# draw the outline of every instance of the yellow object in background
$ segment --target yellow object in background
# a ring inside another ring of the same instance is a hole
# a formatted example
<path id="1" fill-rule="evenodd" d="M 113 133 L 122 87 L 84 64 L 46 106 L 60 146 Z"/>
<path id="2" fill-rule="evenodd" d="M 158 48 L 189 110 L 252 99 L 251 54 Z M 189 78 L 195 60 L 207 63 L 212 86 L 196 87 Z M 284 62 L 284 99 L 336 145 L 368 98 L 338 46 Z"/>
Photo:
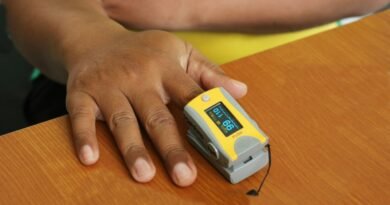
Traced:
<path id="1" fill-rule="evenodd" d="M 252 34 L 212 32 L 174 32 L 177 36 L 187 41 L 213 62 L 218 64 L 222 64 L 259 52 L 281 45 L 318 33 L 337 27 L 337 23 L 333 23 L 300 31 L 276 34 Z"/>

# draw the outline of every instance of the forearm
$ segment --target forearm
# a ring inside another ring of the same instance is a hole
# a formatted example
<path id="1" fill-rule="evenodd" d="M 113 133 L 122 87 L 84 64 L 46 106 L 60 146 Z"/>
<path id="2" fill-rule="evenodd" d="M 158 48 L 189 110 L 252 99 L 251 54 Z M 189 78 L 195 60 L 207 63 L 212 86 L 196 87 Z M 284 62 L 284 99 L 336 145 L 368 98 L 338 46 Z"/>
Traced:
<path id="1" fill-rule="evenodd" d="M 102 0 L 105 9 L 109 16 L 121 23 L 129 28 L 148 29 L 187 30 L 234 31 L 265 32 L 286 31 L 309 27 L 337 20 L 349 16 L 360 15 L 377 10 L 390 3 L 390 0 L 211 0 L 165 0 L 163 5 L 157 4 L 151 0 L 133 0 L 129 1 L 107 0 Z"/>
<path id="2" fill-rule="evenodd" d="M 36 0 L 32 1 L 20 0 L 3 0 L 6 10 L 9 31 L 16 46 L 27 59 L 33 64 L 41 68 L 44 73 L 53 79 L 62 82 L 66 80 L 67 67 L 72 61 L 88 52 L 88 47 L 98 43 L 96 36 L 104 35 L 108 29 L 118 30 L 124 29 L 107 17 L 104 11 L 101 7 L 100 2 L 96 0 Z"/>
<path id="3" fill-rule="evenodd" d="M 204 0 L 197 0 L 189 7 L 193 8 L 193 19 L 196 23 L 188 23 L 199 29 L 212 30 L 239 30 L 259 32 L 294 30 L 317 25 L 333 21 L 342 18 L 355 15 L 361 15 L 365 13 L 374 11 L 390 3 L 390 0 L 325 0 L 321 1 L 305 0 L 239 0 L 216 0 L 212 1 Z"/>

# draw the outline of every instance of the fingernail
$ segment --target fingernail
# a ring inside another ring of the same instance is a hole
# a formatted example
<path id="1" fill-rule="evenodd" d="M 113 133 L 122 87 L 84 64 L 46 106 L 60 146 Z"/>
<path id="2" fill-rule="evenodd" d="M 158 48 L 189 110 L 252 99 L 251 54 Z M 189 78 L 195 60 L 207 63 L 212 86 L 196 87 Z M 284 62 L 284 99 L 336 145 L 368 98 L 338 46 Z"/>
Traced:
<path id="1" fill-rule="evenodd" d="M 232 82 L 234 86 L 238 87 L 240 89 L 247 89 L 247 85 L 245 83 L 235 80 L 232 81 Z"/>
<path id="2" fill-rule="evenodd" d="M 174 170 L 174 175 L 176 179 L 177 183 L 182 184 L 182 183 L 187 181 L 191 179 L 192 179 L 192 172 L 188 165 L 182 162 L 178 162 L 174 167 L 173 172 Z"/>
<path id="3" fill-rule="evenodd" d="M 83 163 L 87 165 L 93 164 L 95 161 L 95 157 L 91 147 L 88 145 L 84 145 L 81 149 L 80 154 L 80 158 Z"/>
<path id="4" fill-rule="evenodd" d="M 136 179 L 136 180 L 140 182 L 144 182 L 148 181 L 153 177 L 153 173 L 151 167 L 147 161 L 145 159 L 141 158 L 137 158 L 134 163 L 133 168 L 133 175 Z"/>

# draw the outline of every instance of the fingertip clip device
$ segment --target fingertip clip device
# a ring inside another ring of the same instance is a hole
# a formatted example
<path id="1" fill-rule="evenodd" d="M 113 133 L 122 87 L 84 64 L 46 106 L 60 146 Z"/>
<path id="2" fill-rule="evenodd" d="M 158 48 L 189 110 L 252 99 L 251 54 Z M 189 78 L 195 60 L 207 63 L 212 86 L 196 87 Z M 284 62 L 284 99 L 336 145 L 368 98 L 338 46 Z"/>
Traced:
<path id="1" fill-rule="evenodd" d="M 215 88 L 201 94 L 189 102 L 184 109 L 184 113 L 190 125 L 187 134 L 190 143 L 230 182 L 235 184 L 247 178 L 257 172 L 268 164 L 269 159 L 267 147 L 269 139 L 256 123 L 227 91 L 222 88 Z"/>

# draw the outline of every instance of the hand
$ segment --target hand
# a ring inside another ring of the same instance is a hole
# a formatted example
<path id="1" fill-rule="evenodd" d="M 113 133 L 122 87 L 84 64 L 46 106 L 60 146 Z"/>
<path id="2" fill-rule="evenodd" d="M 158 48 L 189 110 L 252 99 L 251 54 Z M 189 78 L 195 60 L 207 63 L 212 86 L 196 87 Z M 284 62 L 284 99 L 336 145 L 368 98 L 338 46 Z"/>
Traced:
<path id="1" fill-rule="evenodd" d="M 105 120 L 108 125 L 134 179 L 139 182 L 148 182 L 154 177 L 156 170 L 142 140 L 139 125 L 143 125 L 162 158 L 173 181 L 180 186 L 187 186 L 193 183 L 197 174 L 196 168 L 189 154 L 183 147 L 175 121 L 165 104 L 171 101 L 182 107 L 190 100 L 199 94 L 205 89 L 221 86 L 228 90 L 234 97 L 239 98 L 246 94 L 246 85 L 228 77 L 215 65 L 209 62 L 188 44 L 169 33 L 160 31 L 146 31 L 137 33 L 127 33 L 111 38 L 100 39 L 98 46 L 91 48 L 88 54 L 82 56 L 68 65 L 67 106 L 71 121 L 75 146 L 81 162 L 86 165 L 94 164 L 98 160 L 99 154 L 98 144 L 95 134 L 95 119 Z"/>

